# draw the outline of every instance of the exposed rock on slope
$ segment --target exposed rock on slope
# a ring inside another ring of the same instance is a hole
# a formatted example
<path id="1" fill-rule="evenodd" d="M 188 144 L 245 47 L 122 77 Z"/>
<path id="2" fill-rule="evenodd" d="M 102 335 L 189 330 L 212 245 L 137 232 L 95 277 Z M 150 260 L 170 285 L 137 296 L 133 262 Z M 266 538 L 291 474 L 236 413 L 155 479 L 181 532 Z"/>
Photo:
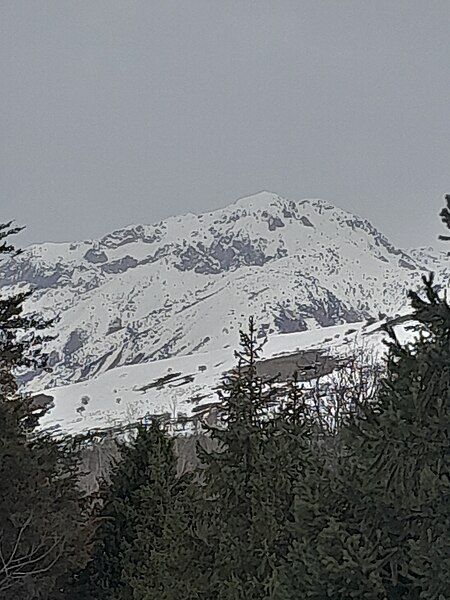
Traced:
<path id="1" fill-rule="evenodd" d="M 2 266 L 1 283 L 4 287 L 33 285 L 37 290 L 33 307 L 60 319 L 55 331 L 57 338 L 50 345 L 52 374 L 40 374 L 33 385 L 38 388 L 81 382 L 120 366 L 151 362 L 177 356 L 237 346 L 239 329 L 251 313 L 255 316 L 261 338 L 271 334 L 303 331 L 378 317 L 379 313 L 394 314 L 405 304 L 405 290 L 418 284 L 422 273 L 432 265 L 441 274 L 448 273 L 445 256 L 423 250 L 407 253 L 395 247 L 367 221 L 318 200 L 289 201 L 269 192 L 262 192 L 209 214 L 174 217 L 155 225 L 127 227 L 96 240 L 76 243 L 36 245 Z"/>

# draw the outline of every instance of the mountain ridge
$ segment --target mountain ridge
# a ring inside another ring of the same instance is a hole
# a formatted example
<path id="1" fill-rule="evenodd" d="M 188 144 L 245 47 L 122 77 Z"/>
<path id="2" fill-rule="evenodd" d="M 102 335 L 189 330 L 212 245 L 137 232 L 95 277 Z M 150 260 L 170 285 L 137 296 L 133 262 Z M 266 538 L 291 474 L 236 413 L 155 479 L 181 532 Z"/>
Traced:
<path id="1" fill-rule="evenodd" d="M 20 256 L 1 265 L 1 288 L 32 286 L 36 288 L 35 298 L 30 307 L 50 316 L 58 315 L 57 339 L 49 345 L 52 374 L 27 374 L 23 379 L 45 388 L 83 381 L 119 366 L 145 363 L 212 349 L 234 347 L 238 340 L 238 332 L 251 313 L 255 316 L 261 337 L 377 318 L 380 314 L 395 314 L 406 302 L 406 289 L 420 285 L 420 275 L 432 264 L 444 273 L 447 268 L 443 257 L 422 250 L 408 253 L 396 247 L 367 220 L 342 210 L 321 199 L 287 200 L 272 192 L 263 191 L 237 200 L 225 208 L 198 215 L 174 216 L 153 225 L 135 225 L 116 230 L 96 240 L 30 246 Z"/>

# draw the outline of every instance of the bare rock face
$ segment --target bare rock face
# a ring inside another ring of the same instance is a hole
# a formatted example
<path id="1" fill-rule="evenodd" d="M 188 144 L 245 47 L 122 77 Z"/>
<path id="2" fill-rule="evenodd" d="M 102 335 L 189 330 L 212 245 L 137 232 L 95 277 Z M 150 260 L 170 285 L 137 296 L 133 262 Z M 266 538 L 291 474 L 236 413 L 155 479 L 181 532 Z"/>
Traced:
<path id="1" fill-rule="evenodd" d="M 238 235 L 232 238 L 225 236 L 216 238 L 207 248 L 202 242 L 198 242 L 196 246 L 190 245 L 179 254 L 179 262 L 174 266 L 182 271 L 193 270 L 197 273 L 206 274 L 218 274 L 225 271 L 234 270 L 242 266 L 262 266 L 268 262 L 286 255 L 286 251 L 281 248 L 277 248 L 274 255 L 265 252 L 267 245 L 266 241 L 262 238 L 251 240 L 245 236 Z"/>
<path id="2" fill-rule="evenodd" d="M 96 250 L 92 248 L 91 248 L 85 253 L 84 257 L 87 261 L 93 264 L 102 264 L 108 261 L 108 258 L 105 252 L 103 251 Z"/>
<path id="3" fill-rule="evenodd" d="M 38 410 L 36 411 L 46 410 L 52 407 L 54 403 L 53 402 L 53 396 L 47 394 L 42 393 L 31 396 L 31 406 L 32 410 Z"/>

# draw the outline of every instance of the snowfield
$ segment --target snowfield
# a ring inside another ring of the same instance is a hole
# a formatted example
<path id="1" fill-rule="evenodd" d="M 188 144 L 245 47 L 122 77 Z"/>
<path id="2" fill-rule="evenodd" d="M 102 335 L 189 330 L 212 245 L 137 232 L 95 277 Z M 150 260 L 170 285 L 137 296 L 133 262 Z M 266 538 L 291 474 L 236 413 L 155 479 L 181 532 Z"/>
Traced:
<path id="1" fill-rule="evenodd" d="M 174 417 L 181 414 L 190 416 L 204 405 L 219 401 L 215 390 L 223 375 L 235 365 L 236 361 L 232 349 L 219 350 L 183 356 L 143 364 L 120 367 L 99 375 L 90 380 L 56 388 L 46 392 L 53 397 L 54 406 L 42 421 L 43 427 L 56 433 L 81 433 L 129 424 L 152 414 L 170 413 Z M 278 335 L 269 338 L 263 348 L 260 365 L 261 374 L 273 376 L 279 373 L 290 376 L 303 364 L 303 358 L 310 350 L 317 350 L 329 357 L 343 358 L 355 355 L 360 349 L 380 361 L 386 352 L 386 347 L 381 341 L 387 337 L 379 328 L 379 323 L 374 324 L 358 323 L 351 327 L 345 325 L 323 328 L 306 332 Z M 400 340 L 406 341 L 411 335 L 407 328 L 400 326 L 395 329 Z"/>
<path id="2" fill-rule="evenodd" d="M 249 316 L 254 315 L 260 339 L 269 339 L 265 349 L 266 359 L 282 352 L 295 354 L 314 345 L 326 347 L 335 339 L 334 347 L 350 348 L 368 320 L 372 322 L 400 313 L 407 304 L 406 291 L 420 287 L 421 276 L 432 268 L 438 281 L 448 281 L 449 269 L 447 254 L 431 249 L 418 249 L 407 252 L 394 246 L 366 220 L 339 209 L 322 200 L 288 200 L 270 192 L 261 192 L 208 214 L 173 217 L 154 225 L 131 226 L 111 233 L 98 240 L 29 246 L 23 254 L 0 265 L 1 293 L 33 286 L 36 292 L 28 308 L 59 319 L 53 331 L 57 338 L 48 345 L 52 373 L 26 373 L 22 379 L 27 390 L 34 393 L 45 391 L 55 398 L 55 407 L 46 419 L 46 426 L 76 431 L 123 421 L 177 403 L 182 412 L 190 412 L 192 396 L 210 397 L 221 374 L 233 364 L 239 329 L 246 326 Z"/>

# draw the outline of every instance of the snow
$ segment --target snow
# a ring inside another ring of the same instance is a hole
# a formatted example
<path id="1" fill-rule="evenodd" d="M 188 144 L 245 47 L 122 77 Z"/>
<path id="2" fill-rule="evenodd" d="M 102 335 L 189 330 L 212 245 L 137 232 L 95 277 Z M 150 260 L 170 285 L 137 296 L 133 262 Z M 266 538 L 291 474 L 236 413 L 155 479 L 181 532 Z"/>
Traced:
<path id="1" fill-rule="evenodd" d="M 223 375 L 233 367 L 236 361 L 233 349 L 221 349 L 142 364 L 120 367 L 99 375 L 88 381 L 45 391 L 54 398 L 54 406 L 41 422 L 42 427 L 55 432 L 78 433 L 127 424 L 143 418 L 148 414 L 183 412 L 190 416 L 194 407 L 217 400 L 216 389 Z M 385 334 L 379 331 L 380 322 L 369 326 L 364 323 L 356 323 L 350 329 L 347 324 L 318 330 L 274 336 L 269 338 L 263 348 L 261 360 L 287 355 L 294 359 L 306 350 L 320 349 L 332 356 L 339 357 L 351 356 L 361 348 L 376 355 L 379 361 L 386 352 L 386 346 L 382 344 Z M 410 339 L 411 335 L 405 327 L 397 327 L 397 333 L 402 341 Z M 82 398 L 89 399 L 82 414 L 77 411 L 82 405 Z M 171 380 L 161 381 L 171 376 Z"/>
<path id="2" fill-rule="evenodd" d="M 240 328 L 245 327 L 250 315 L 254 315 L 260 339 L 269 338 L 264 353 L 296 352 L 314 345 L 337 346 L 347 353 L 358 335 L 364 340 L 363 324 L 369 316 L 377 320 L 380 312 L 392 316 L 400 312 L 407 303 L 406 291 L 421 285 L 421 275 L 432 267 L 442 282 L 448 280 L 448 258 L 444 252 L 428 249 L 404 251 L 394 246 L 366 220 L 344 211 L 320 199 L 289 201 L 268 190 L 240 199 L 225 208 L 207 214 L 172 217 L 155 225 L 133 225 L 113 232 L 97 240 L 30 246 L 19 258 L 0 264 L 2 292 L 31 285 L 38 289 L 27 307 L 59 320 L 53 331 L 57 338 L 48 345 L 52 372 L 39 374 L 27 385 L 30 392 L 49 391 L 56 396 L 56 406 L 48 422 L 75 430 L 100 424 L 107 419 L 126 419 L 126 412 L 146 410 L 156 406 L 167 406 L 169 396 L 178 390 L 181 403 L 198 390 L 211 390 L 224 369 L 230 367 Z M 194 376 L 194 382 L 175 388 L 172 384 L 143 394 L 138 388 L 165 374 L 168 368 Z M 92 397 L 84 413 L 76 412 L 83 394 Z M 202 364 L 208 365 L 206 371 L 197 371 Z M 344 334 L 354 328 L 359 334 Z"/>

